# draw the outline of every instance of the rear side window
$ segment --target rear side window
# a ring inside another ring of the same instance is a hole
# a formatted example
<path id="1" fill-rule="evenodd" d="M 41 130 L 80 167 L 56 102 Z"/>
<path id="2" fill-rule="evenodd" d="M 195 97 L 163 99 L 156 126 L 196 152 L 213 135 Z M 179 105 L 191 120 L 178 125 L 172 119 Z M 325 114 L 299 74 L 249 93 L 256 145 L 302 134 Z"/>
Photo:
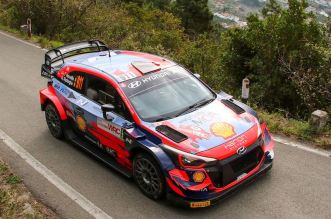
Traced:
<path id="1" fill-rule="evenodd" d="M 88 77 L 87 88 L 87 97 L 92 100 L 102 105 L 105 104 L 111 104 L 115 105 L 115 96 L 116 92 L 114 88 L 105 81 L 104 80 L 94 76 L 89 75 Z"/>

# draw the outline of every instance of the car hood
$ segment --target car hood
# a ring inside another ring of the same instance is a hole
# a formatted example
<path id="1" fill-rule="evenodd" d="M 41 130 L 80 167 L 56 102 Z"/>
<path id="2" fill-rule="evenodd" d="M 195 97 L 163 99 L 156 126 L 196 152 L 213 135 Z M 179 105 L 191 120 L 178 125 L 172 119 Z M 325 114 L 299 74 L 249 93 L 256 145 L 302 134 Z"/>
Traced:
<path id="1" fill-rule="evenodd" d="M 175 132 L 180 133 L 187 139 L 175 144 L 174 144 L 171 138 L 164 136 L 168 141 L 162 141 L 165 143 L 170 142 L 172 146 L 190 153 L 197 154 L 210 150 L 220 146 L 224 153 L 231 153 L 237 148 L 228 148 L 227 143 L 235 141 L 237 146 L 246 146 L 246 144 L 254 142 L 260 134 L 260 129 L 259 124 L 256 118 L 250 114 L 246 112 L 239 114 L 224 104 L 218 98 L 215 101 L 195 111 L 179 117 L 172 119 L 160 122 L 146 124 L 150 128 L 156 132 L 160 126 L 166 126 L 171 128 Z M 210 157 L 220 156 L 212 154 L 204 153 L 203 154 Z M 239 142 L 235 140 L 240 138 L 243 141 Z"/>

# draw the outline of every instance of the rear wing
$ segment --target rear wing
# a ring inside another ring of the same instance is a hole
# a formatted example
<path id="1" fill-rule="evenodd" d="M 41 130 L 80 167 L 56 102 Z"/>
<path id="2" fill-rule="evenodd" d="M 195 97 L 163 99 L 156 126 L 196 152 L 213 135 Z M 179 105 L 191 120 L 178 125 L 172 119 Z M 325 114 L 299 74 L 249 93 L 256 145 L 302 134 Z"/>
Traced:
<path id="1" fill-rule="evenodd" d="M 41 71 L 41 76 L 48 78 L 51 78 L 51 76 L 55 68 L 51 65 L 55 63 L 56 63 L 56 65 L 62 64 L 58 62 L 60 62 L 65 63 L 65 59 L 71 57 L 82 54 L 101 51 L 108 51 L 110 57 L 110 50 L 106 44 L 99 40 L 87 40 L 89 41 L 85 41 L 67 44 L 63 46 L 53 49 L 49 50 L 45 55 L 45 62 L 46 63 L 42 64 Z"/>

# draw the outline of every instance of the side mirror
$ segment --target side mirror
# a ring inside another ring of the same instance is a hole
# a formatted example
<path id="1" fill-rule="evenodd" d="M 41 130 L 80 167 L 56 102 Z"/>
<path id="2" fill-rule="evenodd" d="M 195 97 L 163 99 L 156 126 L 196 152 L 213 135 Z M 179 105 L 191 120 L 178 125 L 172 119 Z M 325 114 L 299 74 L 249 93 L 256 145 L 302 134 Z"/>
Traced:
<path id="1" fill-rule="evenodd" d="M 113 118 L 107 115 L 107 113 L 112 111 L 116 108 L 111 104 L 104 104 L 106 105 L 102 105 L 101 108 L 103 114 L 103 118 L 106 120 L 112 120 Z"/>
<path id="2" fill-rule="evenodd" d="M 195 77 L 200 79 L 201 78 L 200 74 L 195 73 L 194 75 Z"/>

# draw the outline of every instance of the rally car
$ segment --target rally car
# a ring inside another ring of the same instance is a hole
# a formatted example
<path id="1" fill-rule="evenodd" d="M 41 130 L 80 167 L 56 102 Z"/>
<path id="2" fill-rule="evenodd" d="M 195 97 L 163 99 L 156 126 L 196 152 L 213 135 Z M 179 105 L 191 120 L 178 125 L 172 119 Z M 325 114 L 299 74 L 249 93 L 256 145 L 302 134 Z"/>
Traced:
<path id="1" fill-rule="evenodd" d="M 49 51 L 45 54 L 45 61 L 41 69 L 41 75 L 49 79 L 47 88 L 40 91 L 41 110 L 45 111 L 46 122 L 52 135 L 60 139 L 65 138 L 128 177 L 133 177 L 141 191 L 151 199 L 160 199 L 165 196 L 179 203 L 192 208 L 207 207 L 253 179 L 271 169 L 274 156 L 273 147 L 274 143 L 265 123 L 260 122 L 257 114 L 249 107 L 224 92 L 216 93 L 201 80 L 197 74 L 193 74 L 182 66 L 168 59 L 145 53 L 110 49 L 98 39 L 65 45 Z"/>

